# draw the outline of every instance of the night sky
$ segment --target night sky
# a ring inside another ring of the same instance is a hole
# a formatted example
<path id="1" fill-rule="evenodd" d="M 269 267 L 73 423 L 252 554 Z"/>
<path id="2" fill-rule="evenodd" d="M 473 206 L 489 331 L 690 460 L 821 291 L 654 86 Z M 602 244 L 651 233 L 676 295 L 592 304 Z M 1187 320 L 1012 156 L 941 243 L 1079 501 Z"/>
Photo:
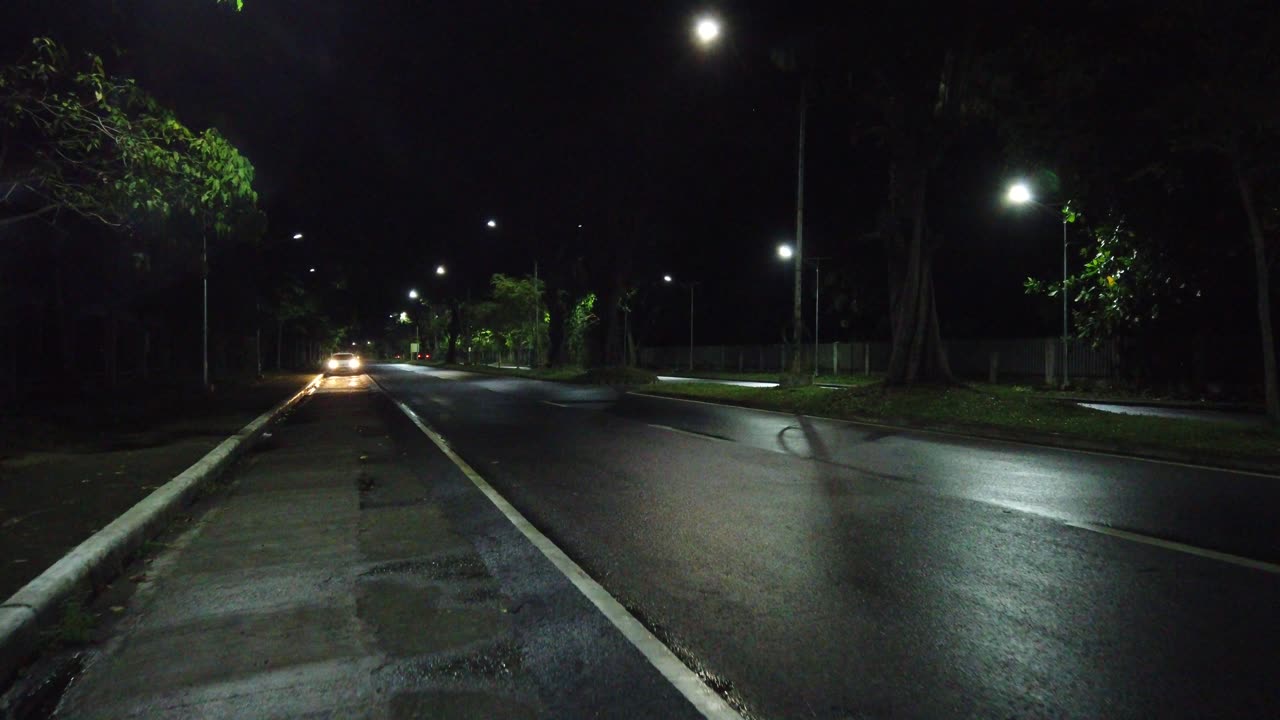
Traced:
<path id="1" fill-rule="evenodd" d="M 48 33 L 73 47 L 101 52 L 114 72 L 131 76 L 173 108 L 190 127 L 218 126 L 254 163 L 273 242 L 303 231 L 297 262 L 345 280 L 367 331 L 400 306 L 410 286 L 432 292 L 436 263 L 450 266 L 445 293 L 481 292 L 493 272 L 528 274 L 563 234 L 579 233 L 596 242 L 607 208 L 620 204 L 643 208 L 651 240 L 636 254 L 636 276 L 699 281 L 700 342 L 778 342 L 788 318 L 791 276 L 773 249 L 794 235 L 797 79 L 770 64 L 771 44 L 815 16 L 790 4 L 727 2 L 714 8 L 726 24 L 726 43 L 709 53 L 692 43 L 692 21 L 706 6 L 687 2 L 356 2 L 352 0 L 248 0 L 243 12 L 192 0 L 142 0 L 95 3 L 11 1 L 13 22 L 1 23 L 5 48 L 18 47 L 34 34 Z M 999 199 L 1009 174 L 995 137 L 974 137 L 953 152 L 939 191 L 947 205 L 937 277 L 944 336 L 1027 336 L 1053 333 L 1054 303 L 1024 296 L 1020 284 L 1028 274 L 1054 275 L 1061 258 L 1055 219 L 1001 208 Z M 840 338 L 886 336 L 884 258 L 876 243 L 863 239 L 884 199 L 885 168 L 874 152 L 852 144 L 843 110 L 818 103 L 810 110 L 806 242 L 808 254 L 829 257 L 824 291 L 855 299 L 855 311 L 833 311 L 825 320 Z M 688 297 L 679 287 L 645 288 L 659 310 L 648 343 L 685 342 Z M 483 225 L 491 216 L 501 224 L 495 233 Z"/>

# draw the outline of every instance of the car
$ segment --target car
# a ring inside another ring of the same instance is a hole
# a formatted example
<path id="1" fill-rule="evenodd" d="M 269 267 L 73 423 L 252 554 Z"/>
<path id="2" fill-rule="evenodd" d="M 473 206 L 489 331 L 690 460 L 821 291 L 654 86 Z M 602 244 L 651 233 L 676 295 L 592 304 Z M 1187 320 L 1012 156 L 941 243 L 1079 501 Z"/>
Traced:
<path id="1" fill-rule="evenodd" d="M 360 374 L 362 364 L 359 357 L 353 353 L 343 352 L 332 354 L 325 364 L 325 375 L 350 374 Z"/>
<path id="2" fill-rule="evenodd" d="M 418 352 L 415 357 L 419 360 L 426 360 L 431 358 L 431 353 L 427 352 Z"/>

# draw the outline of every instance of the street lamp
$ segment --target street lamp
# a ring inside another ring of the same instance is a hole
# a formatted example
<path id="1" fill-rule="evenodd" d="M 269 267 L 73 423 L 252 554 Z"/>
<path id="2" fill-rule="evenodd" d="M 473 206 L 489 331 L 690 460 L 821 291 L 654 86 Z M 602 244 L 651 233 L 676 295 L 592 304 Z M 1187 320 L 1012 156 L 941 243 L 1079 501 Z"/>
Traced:
<path id="1" fill-rule="evenodd" d="M 303 239 L 303 234 L 300 232 L 296 232 L 292 237 L 293 240 L 299 240 Z"/>
<path id="2" fill-rule="evenodd" d="M 489 219 L 486 223 L 486 227 L 493 229 L 497 227 L 497 221 L 494 219 Z"/>
<path id="3" fill-rule="evenodd" d="M 443 265 L 438 265 L 434 273 L 438 276 L 442 276 L 446 274 L 446 267 Z"/>
<path id="4" fill-rule="evenodd" d="M 689 291 L 689 369 L 691 373 L 694 369 L 694 289 L 698 282 L 680 283 L 687 287 Z M 668 274 L 663 276 L 664 283 L 673 283 L 673 277 Z"/>
<path id="5" fill-rule="evenodd" d="M 1061 290 L 1062 300 L 1062 388 L 1066 388 L 1069 382 L 1068 359 L 1069 321 L 1069 302 L 1067 289 L 1068 271 L 1068 250 L 1067 231 L 1068 215 L 1065 211 L 1068 203 L 1058 205 L 1062 222 L 1062 272 L 1063 282 Z M 1048 210 L 1051 206 L 1036 201 L 1029 186 L 1023 182 L 1017 182 L 1010 186 L 1006 195 L 1007 201 L 1014 205 L 1030 204 Z"/>
<path id="6" fill-rule="evenodd" d="M 707 47 L 715 43 L 718 39 L 721 33 L 721 26 L 719 21 L 715 18 L 711 16 L 702 16 L 696 22 L 694 28 L 694 32 L 698 43 L 703 47 Z"/>
<path id="7" fill-rule="evenodd" d="M 411 289 L 408 294 L 409 299 L 416 299 L 420 296 L 416 289 Z"/>
<path id="8" fill-rule="evenodd" d="M 808 102 L 808 79 L 802 79 L 799 93 L 796 174 L 796 225 L 794 255 L 796 259 L 795 272 L 795 284 L 793 298 L 793 318 L 794 330 L 792 368 L 793 373 L 801 363 L 801 340 L 803 332 L 802 299 L 802 270 L 804 254 L 804 201 L 805 155 Z M 717 41 L 721 33 L 721 24 L 712 16 L 703 16 L 695 26 L 695 35 L 700 45 L 707 48 Z"/>
<path id="9" fill-rule="evenodd" d="M 821 257 L 812 257 L 805 261 L 812 263 L 815 269 L 814 335 L 813 375 L 816 379 L 818 372 L 819 323 L 820 301 L 820 265 L 821 261 L 829 258 Z M 791 260 L 794 254 L 790 245 L 781 244 L 777 251 L 780 258 L 784 260 Z"/>

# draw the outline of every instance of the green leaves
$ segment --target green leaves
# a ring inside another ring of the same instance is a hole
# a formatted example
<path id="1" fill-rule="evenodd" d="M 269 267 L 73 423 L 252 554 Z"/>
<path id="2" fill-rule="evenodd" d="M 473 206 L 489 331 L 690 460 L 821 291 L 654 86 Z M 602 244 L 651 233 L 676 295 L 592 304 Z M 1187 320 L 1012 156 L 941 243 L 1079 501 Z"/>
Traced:
<path id="1" fill-rule="evenodd" d="M 106 74 L 101 57 L 90 54 L 73 64 L 62 49 L 48 38 L 35 38 L 29 59 L 0 69 L 0 118 L 20 137 L 23 156 L 11 165 L 23 168 L 23 202 L 37 201 L 113 227 L 133 228 L 151 221 L 162 221 L 175 212 L 195 220 L 199 231 L 231 232 L 242 217 L 255 212 L 254 167 L 215 128 L 194 133 L 131 80 Z M 16 217 L 26 208 L 15 208 Z"/>
<path id="2" fill-rule="evenodd" d="M 1069 293 L 1074 324 L 1080 337 L 1097 341 L 1131 332 L 1160 317 L 1162 302 L 1178 302 L 1191 293 L 1186 282 L 1176 282 L 1167 268 L 1171 265 L 1154 243 L 1130 230 L 1122 217 L 1109 212 L 1098 225 L 1087 229 L 1088 240 L 1081 246 L 1080 255 L 1085 262 L 1081 271 L 1062 282 L 1049 282 L 1028 278 L 1023 285 L 1026 293 L 1057 297 L 1062 292 Z M 1085 222 L 1084 215 L 1073 211 L 1069 218 L 1064 208 L 1064 220 Z"/>

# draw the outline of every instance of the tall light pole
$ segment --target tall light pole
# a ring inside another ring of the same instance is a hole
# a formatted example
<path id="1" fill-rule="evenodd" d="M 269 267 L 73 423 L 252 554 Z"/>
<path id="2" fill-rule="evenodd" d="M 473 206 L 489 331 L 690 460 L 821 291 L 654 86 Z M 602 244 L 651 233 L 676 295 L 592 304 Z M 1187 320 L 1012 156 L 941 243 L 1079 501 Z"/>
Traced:
<path id="1" fill-rule="evenodd" d="M 802 79 L 799 97 L 797 140 L 796 225 L 794 254 L 796 261 L 794 272 L 795 282 L 793 297 L 793 319 L 794 333 L 792 341 L 792 356 L 791 369 L 793 374 L 801 365 L 803 326 L 802 303 L 802 274 L 804 258 L 804 202 L 805 152 L 808 102 L 808 83 Z M 709 15 L 698 18 L 694 26 L 694 33 L 698 46 L 708 49 L 717 44 L 722 36 L 722 24 L 719 19 Z"/>
<path id="2" fill-rule="evenodd" d="M 202 233 L 202 251 L 201 256 L 202 274 L 202 379 L 204 392 L 208 392 L 209 386 L 208 339 L 209 332 L 208 315 L 208 283 L 209 269 L 207 247 L 207 236 Z"/>
<path id="3" fill-rule="evenodd" d="M 820 261 L 830 258 L 824 257 L 810 257 L 807 262 L 812 263 L 815 269 L 815 293 L 814 306 L 815 310 L 814 325 L 814 364 L 812 374 L 816 379 L 818 372 L 819 323 L 820 303 Z M 795 259 L 797 270 L 801 268 L 801 258 L 790 245 L 782 244 L 777 248 L 778 256 L 785 261 Z M 797 287 L 799 287 L 800 272 L 796 272 Z"/>
<path id="4" fill-rule="evenodd" d="M 689 292 L 689 370 L 692 372 L 694 368 L 694 289 L 700 282 L 692 282 L 679 283 L 688 288 Z M 669 274 L 663 276 L 664 282 L 671 283 L 675 280 Z"/>
<path id="5" fill-rule="evenodd" d="M 1062 277 L 1063 281 L 1061 290 L 1062 302 L 1062 381 L 1061 386 L 1064 390 L 1069 384 L 1068 360 L 1069 356 L 1068 346 L 1069 338 L 1069 301 L 1067 289 L 1068 273 L 1068 245 L 1067 234 L 1068 214 L 1067 210 L 1069 203 L 1063 203 L 1056 206 L 1061 216 L 1062 228 Z M 1021 181 L 1009 187 L 1006 198 L 1011 204 L 1031 204 L 1050 211 L 1054 206 L 1038 202 L 1034 198 L 1029 186 Z"/>

